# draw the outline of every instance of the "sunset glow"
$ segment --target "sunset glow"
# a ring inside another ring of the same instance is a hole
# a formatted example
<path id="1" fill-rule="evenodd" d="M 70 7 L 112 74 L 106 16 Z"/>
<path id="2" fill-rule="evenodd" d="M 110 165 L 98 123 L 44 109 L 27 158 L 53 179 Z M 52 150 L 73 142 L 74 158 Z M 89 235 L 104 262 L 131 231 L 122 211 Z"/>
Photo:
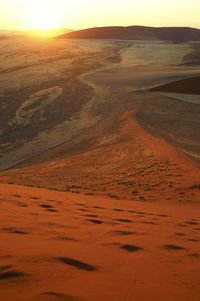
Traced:
<path id="1" fill-rule="evenodd" d="M 82 29 L 91 27 L 110 26 L 120 25 L 122 26 L 137 25 L 154 26 L 158 27 L 167 26 L 177 26 L 200 27 L 199 21 L 200 1 L 196 0 L 187 1 L 185 0 L 170 0 L 166 1 L 154 0 L 104 0 L 100 1 L 88 0 L 33 0 L 8 0 L 0 2 L 0 29 L 22 30 L 39 29 L 41 30 L 54 29 L 59 27 L 73 29 Z"/>
<path id="2" fill-rule="evenodd" d="M 40 9 L 31 13 L 28 21 L 29 23 L 30 28 L 33 29 L 42 30 L 55 29 L 60 27 L 59 18 L 54 12 L 53 9 L 48 8 L 44 7 L 45 8 L 40 8 Z"/>

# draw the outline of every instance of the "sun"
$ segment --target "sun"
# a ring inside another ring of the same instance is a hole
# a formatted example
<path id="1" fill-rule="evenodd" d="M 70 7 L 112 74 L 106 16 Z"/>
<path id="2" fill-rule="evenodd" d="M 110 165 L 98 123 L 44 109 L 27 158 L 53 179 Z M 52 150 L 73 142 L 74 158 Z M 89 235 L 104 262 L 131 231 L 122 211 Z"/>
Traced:
<path id="1" fill-rule="evenodd" d="M 46 8 L 48 7 L 43 8 L 39 7 L 37 11 L 31 13 L 29 19 L 29 26 L 31 29 L 44 31 L 47 30 L 52 29 L 56 29 L 60 27 L 59 19 L 58 17 L 52 9 Z"/>

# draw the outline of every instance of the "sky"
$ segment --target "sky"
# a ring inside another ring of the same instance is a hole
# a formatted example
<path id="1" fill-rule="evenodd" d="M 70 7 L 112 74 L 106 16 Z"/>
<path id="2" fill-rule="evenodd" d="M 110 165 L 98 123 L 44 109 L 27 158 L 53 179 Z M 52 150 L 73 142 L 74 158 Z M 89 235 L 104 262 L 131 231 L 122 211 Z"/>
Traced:
<path id="1" fill-rule="evenodd" d="M 118 25 L 123 26 L 136 25 L 155 26 L 159 27 L 164 26 L 186 26 L 200 28 L 200 20 L 199 16 L 200 8 L 200 0 L 114 0 L 0 0 L 0 29 L 22 30 L 33 29 L 47 29 L 60 27 L 74 29 L 80 29 L 101 26 L 114 26 Z"/>

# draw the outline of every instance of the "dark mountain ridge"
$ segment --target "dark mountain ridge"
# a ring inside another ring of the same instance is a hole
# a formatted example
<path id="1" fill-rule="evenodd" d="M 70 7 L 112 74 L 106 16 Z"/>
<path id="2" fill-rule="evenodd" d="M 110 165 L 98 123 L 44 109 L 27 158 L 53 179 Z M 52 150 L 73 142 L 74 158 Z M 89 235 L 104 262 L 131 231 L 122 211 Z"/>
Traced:
<path id="1" fill-rule="evenodd" d="M 130 26 L 126 27 L 120 26 L 113 26 L 111 27 L 100 27 L 90 28 L 72 32 L 62 35 L 58 36 L 58 38 L 69 39 L 110 39 L 133 40 L 160 40 L 181 41 L 200 41 L 200 29 L 193 28 L 187 27 L 157 27 L 135 26 Z"/>

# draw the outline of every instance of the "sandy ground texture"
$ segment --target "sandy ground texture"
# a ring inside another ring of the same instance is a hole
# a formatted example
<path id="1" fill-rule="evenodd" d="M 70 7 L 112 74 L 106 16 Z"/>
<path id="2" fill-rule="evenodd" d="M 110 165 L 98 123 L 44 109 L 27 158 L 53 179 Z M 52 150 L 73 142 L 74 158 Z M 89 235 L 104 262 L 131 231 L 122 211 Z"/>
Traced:
<path id="1" fill-rule="evenodd" d="M 164 42 L 122 41 L 111 41 L 107 40 L 99 41 L 75 41 L 52 39 L 40 39 L 28 37 L 15 37 L 0 40 L 0 107 L 1 111 L 0 122 L 0 171 L 16 166 L 25 160 L 30 160 L 50 149 L 69 141 L 108 118 L 113 119 L 116 111 L 120 112 L 119 103 L 126 108 L 127 93 L 132 91 L 132 102 L 138 99 L 137 91 L 146 89 L 176 80 L 199 75 L 198 65 L 188 63 L 192 56 L 187 57 L 187 64 L 184 63 L 184 58 L 194 52 L 194 45 L 190 43 L 177 44 Z M 168 102 L 168 97 L 163 99 L 163 105 Z M 139 100 L 142 104 L 146 93 Z M 199 44 L 195 43 L 195 51 Z M 186 150 L 193 153 L 193 149 Z M 175 98 L 174 105 L 178 104 Z M 197 128 L 195 123 L 192 128 Z"/>
<path id="2" fill-rule="evenodd" d="M 92 88 L 80 81 L 78 77 L 84 72 L 102 67 L 113 62 L 121 60 L 120 55 L 117 51 L 118 47 L 118 42 L 114 43 L 103 43 L 103 48 L 88 45 L 80 45 L 76 43 L 51 39 L 43 39 L 27 37 L 14 37 L 12 38 L 0 40 L 0 108 L 1 112 L 0 121 L 0 170 L 6 169 L 22 161 L 58 145 L 81 133 L 86 129 L 91 127 L 99 121 L 100 117 L 91 113 L 90 109 L 94 94 Z"/>
<path id="3" fill-rule="evenodd" d="M 2 172 L 0 178 L 2 182 L 43 187 L 86 194 L 101 194 L 115 198 L 136 198 L 142 201 L 146 201 L 196 202 L 200 202 L 198 189 L 200 174 L 199 168 L 200 152 L 200 106 L 193 103 L 190 98 L 191 94 L 184 94 L 184 100 L 168 95 L 163 95 L 148 91 L 150 87 L 183 79 L 185 89 L 188 78 L 199 75 L 198 65 L 183 65 L 183 59 L 187 53 L 194 51 L 190 43 L 174 44 L 159 42 L 126 42 L 118 41 L 116 45 L 109 41 L 76 41 L 81 49 L 96 49 L 101 53 L 109 46 L 114 54 L 116 50 L 120 58 L 120 62 L 110 63 L 93 70 L 88 70 L 79 75 L 77 79 L 85 89 L 92 92 L 92 99 L 79 110 L 84 121 L 79 128 L 79 119 L 70 120 L 71 125 L 82 130 L 73 132 L 73 127 L 48 129 L 48 135 L 40 136 L 40 144 L 36 143 L 35 146 L 40 155 L 32 156 L 28 151 L 29 159 L 17 164 L 16 153 L 22 154 L 20 148 L 12 153 L 7 153 L 2 157 L 2 161 L 7 157 L 15 163 L 16 169 Z M 18 110 L 15 119 L 24 121 L 24 112 L 42 95 L 46 95 L 42 105 L 52 102 L 56 96 L 61 93 L 61 89 L 55 85 L 52 89 L 36 93 Z M 49 117 L 55 117 L 54 122 L 60 122 L 59 116 L 63 113 L 59 112 Z M 48 146 L 48 150 L 42 152 L 43 148 Z M 93 62 L 98 62 L 96 55 Z M 49 143 L 56 145 L 50 148 Z M 28 141 L 23 147 L 29 146 Z M 59 144 L 60 136 L 63 142 Z M 48 126 L 50 118 L 45 125 Z M 198 79 L 194 83 L 198 85 Z M 35 142 L 31 140 L 31 145 Z"/>
<path id="4" fill-rule="evenodd" d="M 150 201 L 180 203 L 186 203 L 200 202 L 200 194 L 199 185 L 200 173 L 199 164 L 188 157 L 163 140 L 151 135 L 142 128 L 136 120 L 136 112 L 129 112 L 125 117 L 125 123 L 120 123 L 121 127 L 116 131 L 114 127 L 114 133 L 110 133 L 110 129 L 115 125 L 109 123 L 91 130 L 91 133 L 87 133 L 76 141 L 78 152 L 76 155 L 76 148 L 72 144 L 63 145 L 58 149 L 49 151 L 45 154 L 47 162 L 34 165 L 34 160 L 31 166 L 0 173 L 1 181 L 9 183 L 17 183 L 23 185 L 34 186 L 66 191 L 71 191 L 76 194 L 100 194 L 115 198 L 137 199 L 141 201 Z M 59 159 L 55 160 L 55 150 Z M 93 144 L 97 138 L 98 146 Z M 44 155 L 37 159 L 44 160 Z M 65 154 L 67 148 L 69 155 Z M 109 129 L 109 134 L 104 133 Z M 70 156 L 70 151 L 73 152 Z"/>
<path id="5" fill-rule="evenodd" d="M 55 41 L 18 44 L 13 40 L 3 40 L 1 44 L 0 105 L 3 112 L 1 118 L 0 199 L 0 301 L 57 301 L 87 301 L 142 301 L 160 300 L 167 301 L 198 301 L 200 293 L 200 252 L 199 248 L 200 234 L 200 168 L 200 107 L 194 95 L 186 91 L 177 91 L 183 96 L 148 90 L 184 79 L 184 90 L 188 79 L 199 77 L 199 66 L 196 61 L 198 47 L 190 43 L 177 44 L 164 42 L 122 41 Z"/>
<path id="6" fill-rule="evenodd" d="M 67 301 L 80 300 L 130 301 L 135 300 L 170 300 L 195 301 L 199 300 L 200 262 L 199 242 L 200 238 L 200 223 L 199 214 L 196 205 L 191 205 L 178 206 L 166 204 L 151 204 L 134 201 L 114 200 L 107 198 L 79 195 L 75 196 L 71 193 L 51 191 L 35 188 L 4 184 L 0 184 L 1 219 L 0 234 L 1 241 L 0 252 L 0 297 L 2 301 L 17 300 L 35 300 L 63 300 Z"/>

